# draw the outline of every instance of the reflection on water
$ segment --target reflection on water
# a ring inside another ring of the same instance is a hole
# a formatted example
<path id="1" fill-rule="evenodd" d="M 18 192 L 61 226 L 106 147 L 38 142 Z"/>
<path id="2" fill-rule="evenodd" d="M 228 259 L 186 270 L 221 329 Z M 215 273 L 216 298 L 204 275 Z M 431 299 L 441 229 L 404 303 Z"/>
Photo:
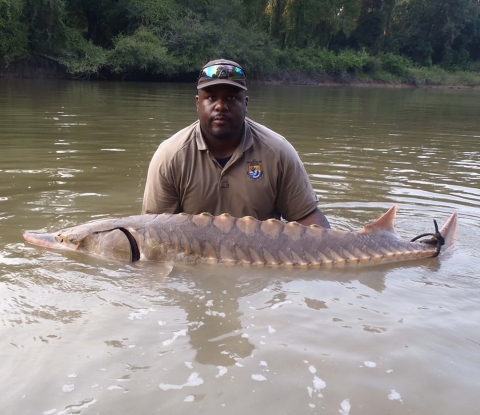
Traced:
<path id="1" fill-rule="evenodd" d="M 1 300 L 2 414 L 143 413 L 253 413 L 432 414 L 475 414 L 478 403 L 480 329 L 478 304 L 480 257 L 475 242 L 479 237 L 479 180 L 480 96 L 477 91 L 278 87 L 253 86 L 250 90 L 249 116 L 286 135 L 299 151 L 319 197 L 320 206 L 335 227 L 357 230 L 398 202 L 397 230 L 405 239 L 433 229 L 432 218 L 443 223 L 453 211 L 459 212 L 459 231 L 455 248 L 439 258 L 359 269 L 309 270 L 214 266 L 175 266 L 147 263 L 125 264 L 70 252 L 54 252 L 25 244 L 20 234 L 27 229 L 53 230 L 95 218 L 139 213 L 148 162 L 160 142 L 195 119 L 194 86 L 186 85 L 8 81 L 0 80 L 0 289 Z"/>

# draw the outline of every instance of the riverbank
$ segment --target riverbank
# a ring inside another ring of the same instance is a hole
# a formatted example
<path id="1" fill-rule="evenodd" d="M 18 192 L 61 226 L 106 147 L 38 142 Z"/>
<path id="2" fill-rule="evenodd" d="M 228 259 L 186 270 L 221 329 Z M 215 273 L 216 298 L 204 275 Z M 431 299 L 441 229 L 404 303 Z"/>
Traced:
<path id="1" fill-rule="evenodd" d="M 369 88 L 367 87 L 384 88 L 434 88 L 457 89 L 471 89 L 480 90 L 480 73 L 463 71 L 450 72 L 438 67 L 412 67 L 402 71 L 401 76 L 385 71 L 378 70 L 373 73 L 356 73 L 350 72 L 338 74 L 304 72 L 300 71 L 286 71 L 249 78 L 248 82 L 252 85 L 258 84 L 271 85 L 336 86 Z M 13 79 L 49 79 L 123 81 L 158 82 L 195 82 L 196 73 L 183 74 L 175 77 L 156 74 L 131 74 L 127 76 L 120 76 L 108 72 L 95 74 L 88 77 L 75 75 L 68 72 L 66 68 L 41 56 L 37 56 L 27 60 L 11 63 L 8 67 L 0 66 L 0 78 Z"/>
<path id="2" fill-rule="evenodd" d="M 447 71 L 437 66 L 429 67 L 430 68 L 409 66 L 410 67 L 397 68 L 396 74 L 385 70 L 378 69 L 369 73 L 360 71 L 335 74 L 324 73 L 308 74 L 298 71 L 293 71 L 284 73 L 280 76 L 276 75 L 265 76 L 263 80 L 257 80 L 253 81 L 268 84 L 312 85 L 323 86 L 344 86 L 367 87 L 404 88 L 435 88 L 480 89 L 480 72 L 456 71 Z"/>

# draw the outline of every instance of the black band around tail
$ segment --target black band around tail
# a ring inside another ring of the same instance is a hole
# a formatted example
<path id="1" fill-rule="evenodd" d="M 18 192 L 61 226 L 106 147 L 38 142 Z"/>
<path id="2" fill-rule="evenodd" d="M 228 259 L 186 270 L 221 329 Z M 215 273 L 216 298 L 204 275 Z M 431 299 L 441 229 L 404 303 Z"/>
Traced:
<path id="1" fill-rule="evenodd" d="M 438 228 L 438 225 L 435 219 L 434 221 L 433 219 L 435 228 L 435 233 L 425 233 L 417 236 L 410 241 L 412 242 L 416 241 L 420 238 L 427 236 L 432 236 L 432 238 L 428 239 L 424 239 L 418 242 L 425 243 L 432 245 L 436 245 L 436 251 L 433 257 L 437 257 L 440 254 L 441 250 L 441 246 L 445 245 L 445 240 Z"/>

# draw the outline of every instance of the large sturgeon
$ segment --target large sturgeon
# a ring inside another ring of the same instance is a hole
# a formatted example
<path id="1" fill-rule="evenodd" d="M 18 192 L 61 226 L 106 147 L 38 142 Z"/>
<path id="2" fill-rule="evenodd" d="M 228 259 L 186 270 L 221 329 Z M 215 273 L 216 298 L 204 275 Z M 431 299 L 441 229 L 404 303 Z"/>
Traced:
<path id="1" fill-rule="evenodd" d="M 439 232 L 430 237 L 414 242 L 403 241 L 393 228 L 397 208 L 395 204 L 381 217 L 359 231 L 345 231 L 334 229 L 326 229 L 315 225 L 304 226 L 294 222 L 284 223 L 275 219 L 260 221 L 251 217 L 235 218 L 227 214 L 215 216 L 205 213 L 197 215 L 181 214 L 140 215 L 114 219 L 100 219 L 51 233 L 44 234 L 28 232 L 23 235 L 26 241 L 49 248 L 74 250 L 120 260 L 130 261 L 145 260 L 194 264 L 205 263 L 244 264 L 276 266 L 333 266 L 358 265 L 410 260 L 436 256 L 454 243 L 457 226 L 457 214 L 453 213 Z"/>

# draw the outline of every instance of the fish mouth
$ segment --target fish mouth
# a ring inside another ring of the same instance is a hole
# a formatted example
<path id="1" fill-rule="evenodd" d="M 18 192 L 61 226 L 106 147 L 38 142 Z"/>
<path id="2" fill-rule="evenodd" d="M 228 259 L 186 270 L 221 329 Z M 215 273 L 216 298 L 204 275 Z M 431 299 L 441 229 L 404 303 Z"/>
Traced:
<path id="1" fill-rule="evenodd" d="M 27 231 L 22 235 L 26 241 L 35 245 L 43 246 L 49 248 L 59 248 L 59 244 L 56 239 L 56 234 L 41 234 Z"/>

